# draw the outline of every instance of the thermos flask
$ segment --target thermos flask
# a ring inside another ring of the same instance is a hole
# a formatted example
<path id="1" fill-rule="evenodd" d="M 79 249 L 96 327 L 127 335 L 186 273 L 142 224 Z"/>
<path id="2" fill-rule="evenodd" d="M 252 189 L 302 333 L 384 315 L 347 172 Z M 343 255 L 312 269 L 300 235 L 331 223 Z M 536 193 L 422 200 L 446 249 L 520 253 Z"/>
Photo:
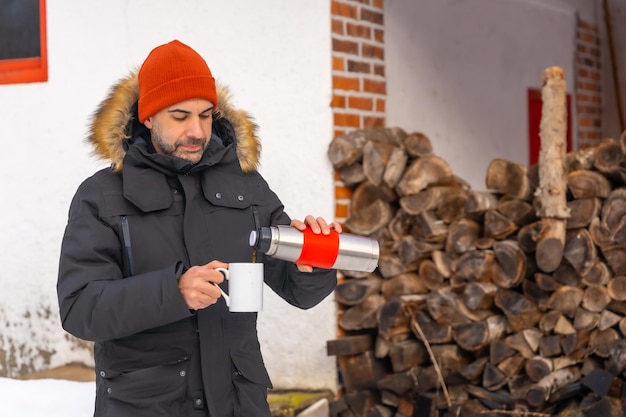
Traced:
<path id="1" fill-rule="evenodd" d="M 251 231 L 249 242 L 251 246 L 271 257 L 300 264 L 323 268 L 368 272 L 372 272 L 377 267 L 380 251 L 378 241 L 368 237 L 345 233 L 338 233 L 332 229 L 330 235 L 314 234 L 309 227 L 303 231 L 290 226 L 273 226 Z"/>

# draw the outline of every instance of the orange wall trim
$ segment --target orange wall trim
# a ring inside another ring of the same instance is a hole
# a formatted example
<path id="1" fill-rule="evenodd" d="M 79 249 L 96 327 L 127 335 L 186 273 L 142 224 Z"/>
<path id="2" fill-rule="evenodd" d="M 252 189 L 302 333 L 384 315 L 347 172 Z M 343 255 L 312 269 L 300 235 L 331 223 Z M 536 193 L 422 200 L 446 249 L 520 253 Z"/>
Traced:
<path id="1" fill-rule="evenodd" d="M 32 58 L 14 59 L 0 60 L 0 84 L 30 83 L 33 82 L 44 82 L 48 80 L 47 44 L 46 33 L 46 0 L 39 0 L 40 24 L 40 56 Z"/>

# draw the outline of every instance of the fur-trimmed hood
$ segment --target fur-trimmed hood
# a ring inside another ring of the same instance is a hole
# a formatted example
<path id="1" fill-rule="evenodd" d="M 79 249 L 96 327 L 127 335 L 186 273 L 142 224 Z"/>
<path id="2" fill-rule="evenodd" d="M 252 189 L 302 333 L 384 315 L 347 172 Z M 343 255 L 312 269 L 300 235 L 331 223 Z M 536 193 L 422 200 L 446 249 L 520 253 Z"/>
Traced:
<path id="1" fill-rule="evenodd" d="M 106 99 L 101 102 L 93 115 L 87 140 L 93 147 L 93 154 L 101 159 L 110 160 L 114 171 L 120 171 L 127 148 L 126 143 L 133 138 L 134 125 L 138 125 L 137 116 L 137 104 L 139 91 L 138 87 L 137 72 L 132 72 L 129 76 L 118 81 L 111 89 Z M 218 106 L 214 114 L 214 120 L 224 118 L 229 121 L 235 132 L 237 154 L 241 168 L 245 172 L 250 172 L 257 169 L 260 161 L 261 143 L 257 135 L 258 127 L 249 114 L 232 106 L 230 95 L 227 88 L 217 84 Z"/>

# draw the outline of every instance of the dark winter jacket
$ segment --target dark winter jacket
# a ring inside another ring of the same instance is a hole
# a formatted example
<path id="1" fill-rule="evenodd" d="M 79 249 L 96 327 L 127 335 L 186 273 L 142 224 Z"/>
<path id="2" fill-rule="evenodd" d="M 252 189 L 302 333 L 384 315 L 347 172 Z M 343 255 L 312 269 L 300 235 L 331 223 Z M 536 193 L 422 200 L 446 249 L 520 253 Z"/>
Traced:
<path id="1" fill-rule="evenodd" d="M 101 170 L 81 184 L 72 201 L 61 250 L 58 287 L 61 319 L 64 329 L 76 337 L 95 342 L 94 351 L 97 381 L 96 416 L 119 417 L 156 416 L 270 416 L 266 396 L 272 385 L 263 362 L 256 331 L 257 313 L 230 313 L 223 300 L 203 310 L 190 312 L 178 288 L 178 279 L 186 268 L 216 260 L 227 262 L 250 262 L 253 254 L 248 242 L 249 232 L 257 227 L 291 223 L 280 201 L 257 171 L 261 145 L 255 135 L 256 127 L 246 113 L 232 107 L 226 90 L 218 88 L 220 106 L 214 116 L 213 135 L 202 159 L 195 166 L 184 160 L 154 153 L 147 130 L 136 121 L 137 82 L 135 73 L 117 84 L 95 114 L 89 139 L 98 156 L 111 160 L 111 168 Z M 264 258 L 265 283 L 286 301 L 299 308 L 311 308 L 330 294 L 336 285 L 336 271 L 319 269 L 303 274 L 292 263 Z"/>

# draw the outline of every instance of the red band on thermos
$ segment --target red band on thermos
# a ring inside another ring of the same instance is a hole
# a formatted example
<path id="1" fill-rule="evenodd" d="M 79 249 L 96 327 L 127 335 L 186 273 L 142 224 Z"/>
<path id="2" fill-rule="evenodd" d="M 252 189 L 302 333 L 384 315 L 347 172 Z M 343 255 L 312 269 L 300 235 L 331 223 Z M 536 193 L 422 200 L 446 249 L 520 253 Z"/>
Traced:
<path id="1" fill-rule="evenodd" d="M 335 264 L 339 251 L 339 233 L 331 229 L 330 235 L 316 234 L 308 227 L 304 231 L 304 241 L 300 257 L 296 260 L 295 264 L 309 265 L 324 268 L 330 268 Z"/>

